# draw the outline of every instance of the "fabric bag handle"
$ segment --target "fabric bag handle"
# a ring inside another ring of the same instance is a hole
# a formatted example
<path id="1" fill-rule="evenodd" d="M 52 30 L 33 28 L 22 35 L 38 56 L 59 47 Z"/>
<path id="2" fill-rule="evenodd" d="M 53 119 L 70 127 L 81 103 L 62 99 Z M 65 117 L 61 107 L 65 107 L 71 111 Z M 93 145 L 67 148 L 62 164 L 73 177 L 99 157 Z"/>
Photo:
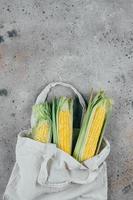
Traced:
<path id="1" fill-rule="evenodd" d="M 72 89 L 73 91 L 77 96 L 79 100 L 80 105 L 81 103 L 82 111 L 81 123 L 83 118 L 85 111 L 86 113 L 86 105 L 84 99 L 80 93 L 79 93 L 77 89 L 70 84 L 62 82 L 52 82 L 48 84 L 41 92 L 38 96 L 35 102 L 35 104 L 37 104 L 45 102 L 49 93 L 52 88 L 58 85 L 66 87 Z M 32 112 L 31 119 L 31 128 L 34 127 L 35 123 L 34 118 L 34 116 Z"/>

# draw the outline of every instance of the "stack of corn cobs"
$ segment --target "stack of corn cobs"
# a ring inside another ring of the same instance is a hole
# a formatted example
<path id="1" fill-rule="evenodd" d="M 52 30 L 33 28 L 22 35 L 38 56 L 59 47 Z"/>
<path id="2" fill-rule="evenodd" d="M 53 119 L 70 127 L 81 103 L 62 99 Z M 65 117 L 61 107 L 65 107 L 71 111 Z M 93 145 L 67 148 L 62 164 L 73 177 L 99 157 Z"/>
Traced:
<path id="1" fill-rule="evenodd" d="M 32 129 L 31 136 L 34 140 L 45 143 L 55 143 L 58 148 L 71 155 L 80 162 L 91 158 L 99 153 L 105 127 L 108 117 L 112 107 L 112 100 L 107 97 L 103 91 L 100 91 L 94 98 L 92 94 L 91 95 L 86 113 L 84 114 L 81 126 L 79 130 L 78 138 L 77 138 L 75 146 L 73 147 L 74 130 L 73 125 L 73 98 L 62 97 L 53 100 L 52 103 L 44 102 L 46 103 L 37 104 L 33 106 L 33 113 L 35 117 L 35 121 L 36 121 L 35 125 Z M 73 151 L 72 153 L 72 149 L 74 149 Z"/>

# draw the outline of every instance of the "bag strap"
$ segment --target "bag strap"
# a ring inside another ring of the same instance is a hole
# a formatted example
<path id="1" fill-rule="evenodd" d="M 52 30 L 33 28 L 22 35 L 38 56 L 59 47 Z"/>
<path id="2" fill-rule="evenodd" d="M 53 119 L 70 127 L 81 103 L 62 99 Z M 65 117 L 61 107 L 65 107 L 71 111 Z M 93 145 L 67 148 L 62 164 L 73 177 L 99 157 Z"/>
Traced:
<path id="1" fill-rule="evenodd" d="M 82 96 L 75 87 L 74 87 L 70 84 L 62 82 L 52 82 L 48 84 L 41 92 L 38 96 L 35 102 L 35 104 L 39 104 L 45 102 L 49 93 L 52 88 L 58 85 L 66 87 L 72 89 L 73 91 L 77 96 L 81 105 L 82 109 L 82 114 L 81 123 L 83 118 L 85 111 L 86 113 L 86 105 L 84 100 Z M 33 127 L 35 125 L 33 113 L 32 112 L 31 119 L 31 127 Z"/>
<path id="2" fill-rule="evenodd" d="M 38 183 L 41 185 L 45 185 L 53 187 L 64 187 L 70 183 L 82 184 L 86 184 L 92 182 L 97 176 L 97 171 L 100 166 L 103 165 L 106 159 L 109 154 L 110 150 L 110 145 L 108 141 L 104 138 L 106 145 L 102 151 L 97 155 L 93 158 L 83 162 L 83 165 L 77 162 L 76 164 L 78 168 L 70 168 L 70 163 L 71 163 L 68 155 L 67 154 L 62 152 L 60 155 L 61 157 L 59 158 L 58 156 L 58 159 L 63 160 L 64 158 L 64 161 L 67 167 L 67 173 L 69 173 L 65 176 L 70 178 L 67 180 L 61 183 L 51 183 L 47 182 L 48 175 L 47 168 L 47 164 L 48 160 L 52 158 L 52 156 L 55 156 L 57 152 L 56 152 L 57 150 L 54 145 L 50 146 L 47 146 L 46 150 L 45 148 L 45 153 L 43 157 L 43 161 L 41 165 L 40 171 L 38 177 Z M 60 173 L 58 172 L 54 171 L 56 172 L 54 173 Z M 63 159 L 61 158 L 63 155 Z M 50 151 L 49 149 L 50 147 Z M 47 156 L 48 155 L 50 156 Z"/>

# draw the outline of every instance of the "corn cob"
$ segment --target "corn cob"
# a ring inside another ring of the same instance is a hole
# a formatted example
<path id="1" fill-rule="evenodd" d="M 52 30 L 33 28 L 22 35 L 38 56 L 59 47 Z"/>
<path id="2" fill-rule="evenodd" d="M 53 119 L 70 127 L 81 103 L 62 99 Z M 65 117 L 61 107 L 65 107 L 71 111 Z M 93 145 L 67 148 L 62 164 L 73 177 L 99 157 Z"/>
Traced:
<path id="1" fill-rule="evenodd" d="M 73 123 L 73 100 L 69 98 L 64 97 L 60 97 L 58 100 L 56 99 L 53 100 L 52 107 L 52 112 L 53 130 L 53 141 L 57 146 L 57 147 L 61 149 L 69 154 L 71 154 L 72 148 L 72 141 Z"/>
<path id="2" fill-rule="evenodd" d="M 111 109 L 111 100 L 107 97 L 105 96 L 104 92 L 101 91 L 101 92 L 97 94 L 95 98 L 93 100 L 91 99 L 89 103 L 88 108 L 84 117 L 82 125 L 80 131 L 78 139 L 75 147 L 73 156 L 79 161 L 81 162 L 90 158 L 97 154 L 99 150 L 104 130 L 108 115 Z"/>
<path id="3" fill-rule="evenodd" d="M 33 112 L 35 120 L 35 125 L 32 129 L 32 134 L 31 134 L 33 139 L 37 141 L 44 142 L 42 143 L 47 143 L 51 141 L 52 125 L 51 117 L 50 108 L 48 104 L 49 103 L 41 103 L 43 104 L 38 104 L 33 106 Z"/>

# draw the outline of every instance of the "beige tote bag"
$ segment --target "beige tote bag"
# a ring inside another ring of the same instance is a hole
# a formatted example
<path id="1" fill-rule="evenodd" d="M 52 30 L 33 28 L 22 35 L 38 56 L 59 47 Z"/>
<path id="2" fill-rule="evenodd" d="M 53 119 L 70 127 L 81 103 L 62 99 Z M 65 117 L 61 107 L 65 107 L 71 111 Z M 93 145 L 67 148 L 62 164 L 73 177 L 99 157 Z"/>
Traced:
<path id="1" fill-rule="evenodd" d="M 90 159 L 80 163 L 68 154 L 57 148 L 55 144 L 50 143 L 46 144 L 35 141 L 27 137 L 29 130 L 19 133 L 16 148 L 16 161 L 10 178 L 3 197 L 3 200 L 107 200 L 107 169 L 105 161 L 110 151 L 110 146 L 107 140 L 103 139 L 104 144 L 102 149 L 99 154 Z M 72 89 L 78 97 L 84 113 L 86 109 L 84 100 L 80 93 L 71 85 L 66 83 L 58 82 L 54 82 L 47 85 L 37 98 L 36 104 L 41 103 L 45 101 L 50 90 L 57 85 L 61 85 Z M 34 117 L 32 113 L 31 120 L 31 127 L 35 126 L 34 125 Z"/>

